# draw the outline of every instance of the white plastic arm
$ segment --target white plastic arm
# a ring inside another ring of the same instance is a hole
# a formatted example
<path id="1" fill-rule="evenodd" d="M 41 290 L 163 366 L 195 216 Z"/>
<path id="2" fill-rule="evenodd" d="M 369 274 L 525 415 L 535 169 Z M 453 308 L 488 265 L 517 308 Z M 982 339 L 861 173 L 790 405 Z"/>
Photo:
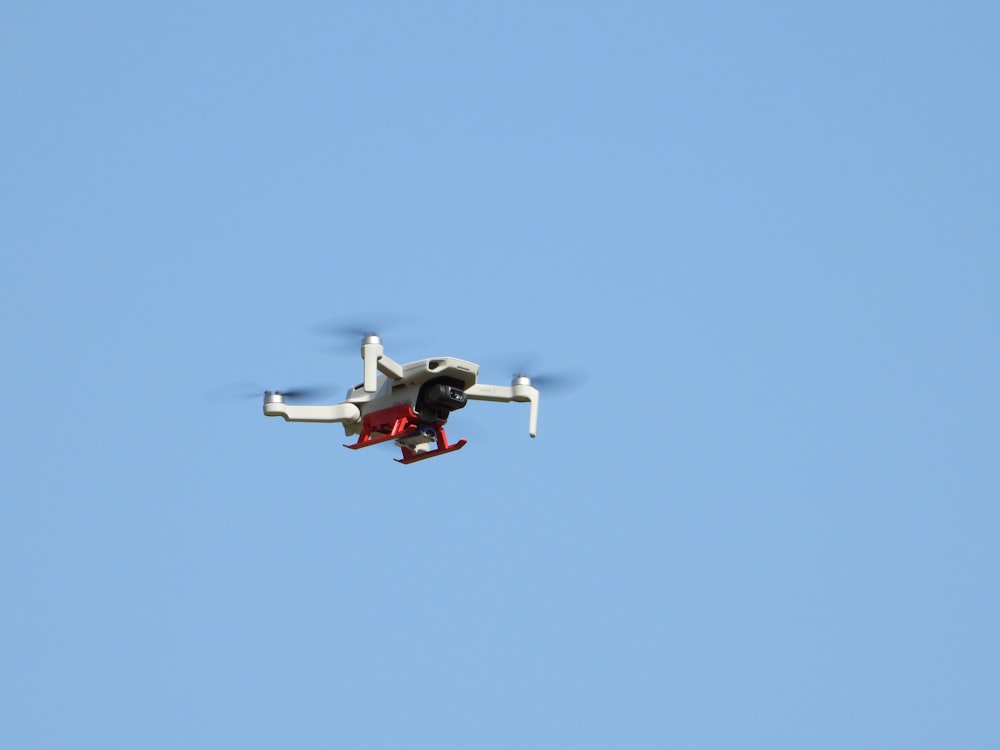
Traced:
<path id="1" fill-rule="evenodd" d="M 499 386 L 476 383 L 464 390 L 467 399 L 500 402 L 526 402 L 530 403 L 529 418 L 529 434 L 532 438 L 536 437 L 539 396 L 539 391 L 532 386 L 524 384 L 519 384 L 512 386 Z"/>
<path id="2" fill-rule="evenodd" d="M 377 380 L 376 371 L 380 371 L 387 376 L 394 379 L 399 379 L 403 377 L 403 369 L 401 365 L 384 354 L 384 346 L 379 343 L 364 343 L 361 350 L 364 367 L 364 391 L 371 393 L 377 391 Z"/>
<path id="3" fill-rule="evenodd" d="M 377 367 L 379 358 L 383 355 L 383 346 L 379 343 L 367 343 L 362 346 L 362 356 L 364 367 L 364 374 L 363 387 L 366 392 L 373 393 L 376 391 L 377 381 Z"/>
<path id="4" fill-rule="evenodd" d="M 265 416 L 281 416 L 287 421 L 297 422 L 354 423 L 361 421 L 360 409 L 354 404 L 347 402 L 334 405 L 293 405 L 281 402 L 264 403 L 263 412 Z"/>
<path id="5" fill-rule="evenodd" d="M 377 368 L 384 374 L 389 377 L 397 380 L 403 378 L 403 369 L 401 365 L 384 354 L 378 358 Z"/>

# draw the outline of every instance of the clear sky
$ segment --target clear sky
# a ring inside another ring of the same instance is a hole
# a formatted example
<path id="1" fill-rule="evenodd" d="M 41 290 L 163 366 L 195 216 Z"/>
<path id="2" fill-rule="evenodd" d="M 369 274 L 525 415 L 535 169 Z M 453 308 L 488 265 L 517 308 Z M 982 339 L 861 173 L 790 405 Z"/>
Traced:
<path id="1" fill-rule="evenodd" d="M 299 748 L 995 748 L 1000 746 L 1000 496 L 999 7 L 995 2 L 59 3 L 15 3 L 0 22 L 3 408 L 0 519 L 0 746 L 7 748 Z M 388 446 L 347 452 L 341 427 L 267 420 L 242 386 L 331 385 L 334 400 L 361 376 L 361 359 L 313 333 L 332 321 L 382 328 L 389 355 L 400 361 L 445 354 L 480 362 L 484 379 L 503 384 L 519 366 L 580 376 L 576 391 L 542 396 L 537 440 L 528 439 L 526 406 L 473 403 L 449 422 L 449 437 L 471 440 L 461 452 L 403 467 Z"/>

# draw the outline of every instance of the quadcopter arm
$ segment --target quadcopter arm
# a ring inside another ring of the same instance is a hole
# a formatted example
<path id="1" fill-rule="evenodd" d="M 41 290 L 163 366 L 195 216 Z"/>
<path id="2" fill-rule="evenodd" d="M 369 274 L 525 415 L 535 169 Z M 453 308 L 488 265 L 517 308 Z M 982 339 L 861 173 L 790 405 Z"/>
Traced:
<path id="1" fill-rule="evenodd" d="M 403 378 L 403 366 L 384 354 L 378 358 L 377 366 L 378 370 L 389 377 L 397 380 Z"/>
<path id="2" fill-rule="evenodd" d="M 334 405 L 293 405 L 278 401 L 264 402 L 263 411 L 265 416 L 280 416 L 286 420 L 295 422 L 352 423 L 361 422 L 360 410 L 355 404 L 346 402 Z"/>
<path id="3" fill-rule="evenodd" d="M 401 365 L 384 354 L 384 348 L 378 336 L 368 336 L 362 345 L 361 352 L 364 365 L 364 391 L 371 393 L 375 392 L 377 388 L 377 371 L 380 371 L 388 377 L 395 379 L 403 378 L 403 369 Z"/>
<path id="4" fill-rule="evenodd" d="M 513 386 L 501 386 L 482 384 L 477 383 L 465 389 L 465 394 L 468 399 L 498 402 L 526 402 L 530 403 L 529 420 L 529 434 L 532 438 L 536 437 L 539 396 L 538 390 L 526 383 L 515 382 Z"/>

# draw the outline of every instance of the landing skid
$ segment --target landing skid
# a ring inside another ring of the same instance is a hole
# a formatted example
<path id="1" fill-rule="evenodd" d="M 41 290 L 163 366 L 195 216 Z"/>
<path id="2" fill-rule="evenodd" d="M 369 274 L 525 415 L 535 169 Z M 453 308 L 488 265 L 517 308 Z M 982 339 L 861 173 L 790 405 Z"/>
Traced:
<path id="1" fill-rule="evenodd" d="M 404 465 L 461 449 L 468 442 L 463 438 L 453 445 L 448 443 L 444 428 L 444 422 L 432 422 L 422 421 L 409 404 L 401 404 L 364 415 L 362 422 L 362 430 L 356 443 L 343 446 L 354 450 L 394 440 L 402 450 L 403 458 L 394 460 Z M 426 448 L 433 441 L 436 447 L 432 449 Z"/>

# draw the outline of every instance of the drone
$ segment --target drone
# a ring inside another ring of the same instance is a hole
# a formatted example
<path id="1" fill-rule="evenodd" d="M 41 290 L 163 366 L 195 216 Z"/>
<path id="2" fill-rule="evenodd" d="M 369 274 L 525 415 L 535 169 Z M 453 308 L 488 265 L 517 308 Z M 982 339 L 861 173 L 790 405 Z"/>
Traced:
<path id="1" fill-rule="evenodd" d="M 500 402 L 525 402 L 529 404 L 529 436 L 536 437 L 539 394 L 528 375 L 514 375 L 510 386 L 491 385 L 478 382 L 479 364 L 452 357 L 434 357 L 401 364 L 387 356 L 380 336 L 371 332 L 362 338 L 361 349 L 364 372 L 363 381 L 350 389 L 342 402 L 331 405 L 303 405 L 286 403 L 285 398 L 294 396 L 294 392 L 264 391 L 263 411 L 265 416 L 281 417 L 290 422 L 342 423 L 346 437 L 357 436 L 357 441 L 344 446 L 355 450 L 392 441 L 402 450 L 402 458 L 395 459 L 398 463 L 409 464 L 459 450 L 467 444 L 465 438 L 450 444 L 445 432 L 445 425 L 453 412 L 465 407 L 469 400 Z"/>

